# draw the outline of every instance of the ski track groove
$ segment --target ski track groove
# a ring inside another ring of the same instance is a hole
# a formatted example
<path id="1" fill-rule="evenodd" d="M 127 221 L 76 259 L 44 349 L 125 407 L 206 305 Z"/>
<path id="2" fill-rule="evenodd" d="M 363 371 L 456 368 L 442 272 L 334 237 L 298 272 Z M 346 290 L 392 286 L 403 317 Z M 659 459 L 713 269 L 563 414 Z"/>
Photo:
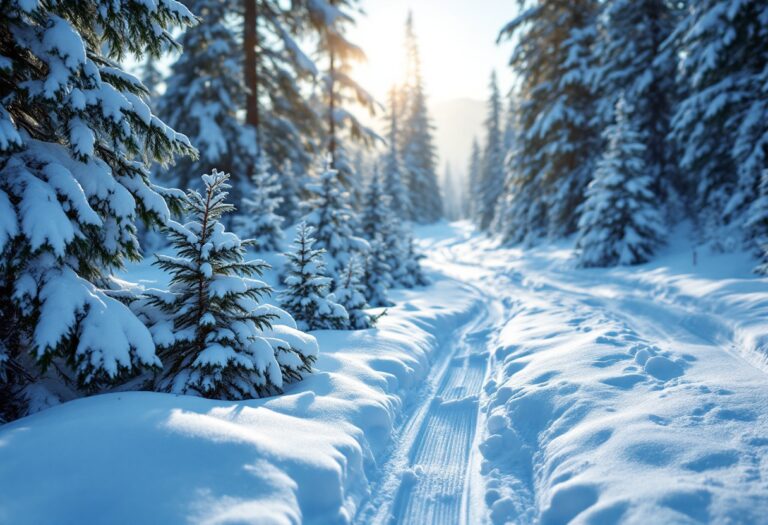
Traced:
<path id="1" fill-rule="evenodd" d="M 435 383 L 438 387 L 423 403 L 428 406 L 413 438 L 401 443 L 398 448 L 405 453 L 405 461 L 397 473 L 401 476 L 389 499 L 371 502 L 375 508 L 358 514 L 357 524 L 390 524 L 437 525 L 467 523 L 469 519 L 467 508 L 468 486 L 476 446 L 475 442 L 479 417 L 479 399 L 486 374 L 489 352 L 488 346 L 495 327 L 495 317 L 490 306 L 488 311 L 468 322 L 459 341 L 446 350 L 453 353 Z M 395 450 L 390 458 L 396 458 L 399 454 Z"/>

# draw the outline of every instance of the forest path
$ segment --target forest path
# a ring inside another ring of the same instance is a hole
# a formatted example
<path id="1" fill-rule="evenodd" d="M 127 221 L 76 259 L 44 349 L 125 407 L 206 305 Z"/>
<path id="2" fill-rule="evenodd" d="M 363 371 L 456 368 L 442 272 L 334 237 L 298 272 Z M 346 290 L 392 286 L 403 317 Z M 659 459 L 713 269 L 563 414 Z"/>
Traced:
<path id="1" fill-rule="evenodd" d="M 476 441 L 482 453 L 482 480 L 471 482 L 472 522 L 565 524 L 578 517 L 580 522 L 615 522 L 622 513 L 638 517 L 637 522 L 758 522 L 750 509 L 763 507 L 768 499 L 768 430 L 766 377 L 768 365 L 760 345 L 751 344 L 746 330 L 768 305 L 755 281 L 720 277 L 706 268 L 690 268 L 674 257 L 653 267 L 582 270 L 573 267 L 570 249 L 556 247 L 536 250 L 506 249 L 453 225 L 451 232 L 437 232 L 427 250 L 427 264 L 447 276 L 471 284 L 504 314 L 497 318 L 485 385 L 482 389 Z M 466 513 L 442 523 L 461 523 Z M 723 486 L 709 483 L 715 472 Z M 404 518 L 391 523 L 413 523 Z"/>
<path id="2" fill-rule="evenodd" d="M 477 523 L 480 517 L 474 514 L 478 506 L 471 503 L 480 496 L 471 492 L 472 487 L 482 487 L 473 477 L 479 476 L 478 428 L 482 417 L 479 410 L 482 386 L 486 376 L 490 345 L 500 324 L 503 309 L 497 301 L 477 289 L 484 297 L 484 306 L 475 317 L 462 327 L 458 327 L 450 344 L 440 350 L 431 374 L 416 402 L 408 413 L 390 454 L 381 468 L 382 476 L 374 485 L 374 494 L 358 513 L 356 524 L 415 524 L 419 525 Z"/>

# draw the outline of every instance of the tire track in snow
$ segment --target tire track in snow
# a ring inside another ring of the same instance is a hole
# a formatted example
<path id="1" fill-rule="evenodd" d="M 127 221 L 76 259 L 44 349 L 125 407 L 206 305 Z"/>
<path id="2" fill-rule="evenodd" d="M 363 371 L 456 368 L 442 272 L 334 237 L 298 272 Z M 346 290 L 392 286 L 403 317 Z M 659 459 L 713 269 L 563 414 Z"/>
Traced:
<path id="1" fill-rule="evenodd" d="M 441 369 L 435 392 L 425 400 L 421 411 L 417 409 L 410 422 L 404 426 L 403 439 L 391 457 L 389 466 L 383 469 L 392 479 L 384 479 L 377 485 L 381 491 L 358 514 L 356 522 L 362 524 L 459 524 L 469 522 L 469 480 L 476 451 L 476 440 L 479 412 L 479 400 L 487 366 L 489 341 L 498 313 L 492 304 L 467 325 L 460 340 L 451 348 L 445 349 L 452 354 L 444 370 Z"/>

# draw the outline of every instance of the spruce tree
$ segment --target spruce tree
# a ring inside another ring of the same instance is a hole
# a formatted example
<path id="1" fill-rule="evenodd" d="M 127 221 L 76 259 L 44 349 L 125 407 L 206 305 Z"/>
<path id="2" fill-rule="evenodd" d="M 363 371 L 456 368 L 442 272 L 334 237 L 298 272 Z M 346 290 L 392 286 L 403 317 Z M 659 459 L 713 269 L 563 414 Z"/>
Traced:
<path id="1" fill-rule="evenodd" d="M 184 51 L 172 65 L 170 74 L 166 80 L 166 91 L 157 104 L 160 115 L 172 126 L 187 135 L 200 154 L 199 159 L 179 162 L 165 173 L 160 172 L 163 181 L 184 189 L 199 183 L 197 174 L 219 169 L 234 174 L 235 201 L 238 201 L 247 184 L 248 173 L 254 163 L 257 151 L 254 130 L 242 122 L 237 113 L 244 107 L 246 93 L 240 65 L 240 48 L 237 35 L 229 20 L 235 11 L 233 4 L 220 0 L 188 0 L 187 5 L 200 19 L 200 23 L 188 29 L 180 38 Z"/>
<path id="2" fill-rule="evenodd" d="M 593 80 L 593 90 L 600 94 L 597 117 L 603 127 L 611 124 L 616 104 L 620 96 L 631 102 L 634 114 L 628 115 L 646 141 L 645 165 L 653 181 L 653 189 L 662 201 L 673 185 L 681 189 L 674 161 L 673 143 L 668 140 L 670 128 L 670 116 L 677 97 L 676 75 L 677 63 L 673 47 L 663 45 L 671 36 L 677 20 L 677 10 L 670 0 L 612 0 L 606 3 L 599 20 L 599 36 L 594 53 L 600 58 Z"/>
<path id="3" fill-rule="evenodd" d="M 243 48 L 237 61 L 241 65 L 246 97 L 244 103 L 245 123 L 255 131 L 255 139 L 260 151 L 264 153 L 278 166 L 289 160 L 301 171 L 308 169 L 318 146 L 320 121 L 306 95 L 306 85 L 315 81 L 319 73 L 318 65 L 305 49 L 312 41 L 312 12 L 317 2 L 272 0 L 243 0 L 229 4 L 237 15 L 235 19 L 243 33 L 238 36 Z"/>
<path id="4" fill-rule="evenodd" d="M 507 230 L 502 234 L 509 242 L 534 241 L 543 237 L 560 237 L 569 235 L 577 229 L 579 208 L 601 149 L 600 131 L 596 125 L 595 115 L 598 98 L 591 81 L 595 72 L 596 58 L 593 53 L 597 18 L 601 2 L 594 0 L 577 0 L 570 2 L 537 1 L 533 2 L 520 1 L 521 13 L 503 29 L 500 38 L 514 38 L 517 43 L 509 62 L 520 79 L 516 96 L 519 101 L 520 133 L 514 150 L 515 186 L 507 189 Z"/>
<path id="5" fill-rule="evenodd" d="M 140 368 L 160 365 L 149 333 L 124 304 L 113 297 L 112 290 L 117 284 L 110 276 L 127 261 L 141 258 L 136 233 L 139 219 L 156 226 L 170 217 L 165 197 L 174 195 L 151 184 L 147 168 L 151 161 L 169 163 L 175 155 L 194 154 L 188 142 L 153 115 L 143 99 L 148 94 L 138 79 L 122 70 L 119 63 L 127 54 L 158 56 L 164 49 L 177 47 L 169 32 L 170 26 L 194 23 L 194 18 L 178 1 L 160 0 L 147 4 L 126 1 L 30 2 L 11 0 L 3 3 L 3 37 L 0 41 L 2 80 L 0 121 L 0 317 L 10 330 L 0 331 L 6 377 L 0 389 L 11 393 L 12 403 L 3 403 L 0 412 L 26 413 L 24 388 L 47 370 L 55 368 L 54 381 L 61 377 L 81 391 L 92 391 Z"/>
<path id="6" fill-rule="evenodd" d="M 303 176 L 299 165 L 287 160 L 282 164 L 280 182 L 280 204 L 277 210 L 277 214 L 281 216 L 289 224 L 294 224 L 300 216 L 300 188 L 303 182 Z"/>
<path id="7" fill-rule="evenodd" d="M 420 70 L 420 60 L 416 36 L 414 32 L 412 15 L 410 13 L 406 23 L 407 79 L 404 88 L 404 111 L 400 141 L 400 149 L 402 153 L 402 165 L 410 196 L 411 212 L 409 219 L 422 223 L 435 222 L 443 216 L 443 205 L 437 177 L 436 154 L 432 133 L 433 128 L 428 111 L 426 97 Z"/>
<path id="8" fill-rule="evenodd" d="M 271 322 L 276 316 L 269 308 L 260 307 L 259 302 L 272 291 L 267 284 L 257 279 L 269 267 L 263 260 L 245 261 L 244 254 L 250 243 L 225 230 L 220 218 L 235 208 L 226 202 L 229 176 L 216 171 L 203 177 L 204 195 L 190 189 L 187 199 L 187 211 L 190 221 L 184 225 L 169 220 L 168 232 L 176 252 L 175 256 L 157 255 L 155 264 L 171 274 L 169 291 L 148 291 L 144 304 L 137 307 L 150 325 L 165 368 L 158 380 L 158 388 L 166 391 L 222 399 L 246 399 L 279 392 L 284 383 L 284 373 L 290 378 L 300 378 L 302 373 L 309 372 L 317 353 L 316 343 L 284 329 L 285 339 L 277 339 Z"/>
<path id="9" fill-rule="evenodd" d="M 606 134 L 609 145 L 597 168 L 593 181 L 589 185 L 579 224 L 579 234 L 577 245 L 581 265 L 589 267 L 638 264 L 648 261 L 656 248 L 661 242 L 663 234 L 663 223 L 659 212 L 658 201 L 652 190 L 653 180 L 645 165 L 645 137 L 638 133 L 628 115 L 634 113 L 626 106 L 623 98 L 617 103 L 615 123 L 607 129 Z"/>
<path id="10" fill-rule="evenodd" d="M 268 161 L 265 155 L 261 154 L 256 161 L 255 170 L 252 176 L 250 197 L 243 199 L 242 210 L 235 220 L 235 225 L 239 234 L 253 241 L 252 246 L 257 251 L 278 251 L 283 236 L 282 229 L 283 218 L 279 216 L 276 212 L 282 200 L 280 183 L 277 174 L 272 172 Z"/>
<path id="11" fill-rule="evenodd" d="M 480 230 L 488 230 L 493 220 L 498 200 L 504 186 L 504 159 L 505 155 L 503 137 L 501 126 L 502 103 L 494 70 L 491 77 L 489 88 L 491 93 L 488 103 L 488 112 L 485 123 L 486 141 L 481 163 L 478 188 L 480 200 L 478 214 L 475 219 Z"/>
<path id="12" fill-rule="evenodd" d="M 397 283 L 407 288 L 412 288 L 416 286 L 425 286 L 431 283 L 425 274 L 421 265 L 420 261 L 424 256 L 416 251 L 415 243 L 412 232 L 406 231 L 404 235 L 403 244 L 405 247 L 405 268 L 403 273 L 394 276 Z"/>
<path id="13" fill-rule="evenodd" d="M 394 213 L 403 220 L 407 220 L 412 214 L 410 198 L 406 185 L 404 181 L 399 149 L 400 142 L 399 109 L 402 103 L 399 99 L 399 93 L 396 87 L 391 87 L 389 95 L 388 111 L 387 150 L 382 159 L 384 174 L 383 184 L 386 192 L 391 199 L 391 207 Z"/>
<path id="14" fill-rule="evenodd" d="M 482 205 L 481 176 L 481 164 L 482 158 L 479 144 L 477 138 L 474 137 L 468 167 L 468 182 L 469 192 L 468 215 L 476 224 L 481 213 Z"/>
<path id="15" fill-rule="evenodd" d="M 408 226 L 400 220 L 391 207 L 391 199 L 385 192 L 378 169 L 376 167 L 366 192 L 361 220 L 362 231 L 369 242 L 378 238 L 382 246 L 384 260 L 387 266 L 389 275 L 388 281 L 390 286 L 399 285 L 407 287 L 413 287 L 413 281 L 409 273 L 413 270 L 406 243 Z"/>
<path id="16" fill-rule="evenodd" d="M 348 157 L 345 141 L 350 140 L 369 145 L 379 139 L 378 135 L 362 123 L 348 107 L 358 105 L 371 114 L 375 113 L 376 103 L 372 95 L 353 78 L 352 63 L 366 60 L 365 55 L 361 48 L 349 41 L 346 35 L 348 28 L 355 23 L 354 13 L 360 0 L 315 0 L 306 3 L 310 20 L 318 36 L 319 53 L 326 59 L 323 66 L 324 72 L 321 77 L 321 92 L 318 100 L 320 113 L 324 124 L 322 132 L 323 140 L 322 148 L 329 152 L 331 160 L 331 168 L 337 170 L 341 181 L 351 193 L 352 203 L 356 203 L 355 198 L 359 196 L 356 186 L 356 174 Z"/>
<path id="17" fill-rule="evenodd" d="M 764 2 L 720 0 L 702 0 L 688 3 L 686 14 L 668 43 L 682 58 L 681 69 L 688 88 L 672 119 L 672 137 L 681 147 L 680 165 L 694 194 L 693 203 L 704 236 L 722 248 L 733 247 L 741 237 L 753 238 L 757 243 L 764 235 L 762 223 L 749 221 L 747 212 L 758 195 L 762 171 L 765 167 L 768 148 L 768 102 L 765 96 L 765 87 L 768 83 L 768 7 Z M 722 224 L 727 226 L 730 232 L 723 233 Z"/>
<path id="18" fill-rule="evenodd" d="M 288 260 L 288 269 L 284 280 L 285 288 L 280 294 L 281 305 L 295 318 L 299 328 L 303 330 L 332 329 L 345 329 L 350 321 L 346 311 L 330 294 L 332 279 L 327 276 L 325 263 L 323 259 L 324 250 L 312 247 L 316 241 L 312 236 L 315 229 L 303 222 L 297 227 L 297 235 L 294 241 L 294 251 L 284 254 Z"/>
<path id="19" fill-rule="evenodd" d="M 335 301 L 343 307 L 347 311 L 348 317 L 348 328 L 353 330 L 366 329 L 373 326 L 376 319 L 366 312 L 368 305 L 365 298 L 365 289 L 361 282 L 363 275 L 363 270 L 356 256 L 353 256 L 341 274 L 339 281 L 333 294 Z"/>
<path id="20" fill-rule="evenodd" d="M 365 297 L 368 303 L 373 307 L 390 306 L 392 304 L 388 297 L 388 291 L 393 285 L 391 273 L 391 268 L 387 262 L 388 256 L 385 244 L 379 233 L 376 233 L 369 241 L 370 247 L 366 255 L 364 270 L 362 281 Z"/>
<path id="21" fill-rule="evenodd" d="M 301 204 L 305 212 L 303 220 L 312 229 L 317 240 L 318 248 L 325 250 L 325 258 L 331 277 L 336 278 L 348 262 L 352 254 L 365 251 L 365 241 L 355 235 L 357 218 L 349 203 L 349 195 L 338 178 L 338 172 L 330 167 L 329 162 L 324 171 L 318 179 L 309 184 L 305 188 L 309 194 L 309 199 Z"/>

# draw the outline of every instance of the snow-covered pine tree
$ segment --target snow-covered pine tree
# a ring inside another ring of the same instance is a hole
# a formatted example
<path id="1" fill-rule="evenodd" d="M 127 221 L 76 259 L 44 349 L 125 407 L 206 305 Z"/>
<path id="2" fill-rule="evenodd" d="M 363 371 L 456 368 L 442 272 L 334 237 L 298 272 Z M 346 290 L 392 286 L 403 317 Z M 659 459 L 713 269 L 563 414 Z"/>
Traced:
<path id="1" fill-rule="evenodd" d="M 687 84 L 687 94 L 677 107 L 672 122 L 672 137 L 682 150 L 680 164 L 695 194 L 692 207 L 697 211 L 701 229 L 709 239 L 724 248 L 738 244 L 740 233 L 759 241 L 764 235 L 761 222 L 745 221 L 750 204 L 759 194 L 761 172 L 765 167 L 768 148 L 768 99 L 765 95 L 765 87 L 768 83 L 768 6 L 765 2 L 722 0 L 701 0 L 688 3 L 685 16 L 676 29 L 669 45 L 680 46 L 672 50 L 682 57 L 682 71 Z M 723 223 L 730 227 L 732 233 L 723 232 Z M 748 223 L 754 226 L 742 229 Z"/>
<path id="2" fill-rule="evenodd" d="M 406 61 L 407 77 L 404 89 L 404 110 L 400 143 L 400 149 L 402 156 L 402 167 L 408 186 L 411 205 L 411 219 L 417 222 L 428 223 L 436 221 L 443 216 L 443 205 L 437 177 L 436 152 L 433 142 L 432 129 L 420 68 L 421 68 L 419 52 L 411 13 L 406 22 Z"/>
<path id="3" fill-rule="evenodd" d="M 394 86 L 390 89 L 389 96 L 388 109 L 387 150 L 381 160 L 384 172 L 384 189 L 391 199 L 391 207 L 393 212 L 404 221 L 411 217 L 411 205 L 407 187 L 404 182 L 399 150 L 400 140 L 399 111 L 402 103 L 399 99 L 399 92 Z"/>
<path id="4" fill-rule="evenodd" d="M 238 18 L 242 28 L 242 76 L 247 93 L 245 101 L 245 123 L 255 130 L 260 148 L 277 165 L 290 160 L 300 172 L 308 169 L 315 153 L 321 124 L 306 96 L 305 85 L 314 81 L 319 72 L 317 65 L 303 48 L 304 42 L 310 43 L 309 32 L 312 28 L 311 15 L 315 2 L 272 0 L 245 0 L 231 3 L 231 9 L 239 9 Z"/>
<path id="5" fill-rule="evenodd" d="M 471 152 L 468 164 L 468 180 L 467 182 L 469 190 L 468 217 L 477 222 L 477 218 L 480 214 L 482 199 L 482 194 L 480 186 L 481 168 L 482 157 L 479 144 L 476 136 L 473 140 Z"/>
<path id="6" fill-rule="evenodd" d="M 312 247 L 316 241 L 312 236 L 315 229 L 303 222 L 297 226 L 297 235 L 293 243 L 295 251 L 284 254 L 288 260 L 288 267 L 284 282 L 286 287 L 280 294 L 281 305 L 295 318 L 299 328 L 303 330 L 332 329 L 346 329 L 349 322 L 349 317 L 344 307 L 336 303 L 330 291 L 332 279 L 327 276 L 325 263 L 323 258 L 324 250 Z"/>
<path id="7" fill-rule="evenodd" d="M 502 30 L 500 38 L 515 38 L 516 44 L 510 62 L 520 80 L 516 96 L 519 101 L 520 133 L 514 153 L 517 158 L 513 160 L 517 172 L 514 188 L 507 188 L 507 195 L 512 198 L 507 204 L 507 231 L 502 234 L 509 241 L 535 240 L 544 236 L 557 237 L 571 234 L 577 229 L 579 208 L 600 152 L 600 131 L 595 127 L 594 116 L 597 97 L 591 83 L 595 62 L 593 47 L 596 31 L 596 16 L 602 2 L 595 0 L 576 0 L 569 2 L 538 1 L 521 3 L 521 13 Z"/>
<path id="8" fill-rule="evenodd" d="M 300 188 L 303 182 L 303 174 L 299 171 L 300 166 L 291 162 L 290 160 L 286 160 L 282 165 L 280 172 L 280 204 L 277 210 L 277 214 L 281 216 L 290 225 L 294 224 L 300 217 Z"/>
<path id="9" fill-rule="evenodd" d="M 331 154 L 331 167 L 337 170 L 341 181 L 351 193 L 351 204 L 356 205 L 355 198 L 359 196 L 356 175 L 344 144 L 347 139 L 369 145 L 380 139 L 379 135 L 362 123 L 348 108 L 351 104 L 357 104 L 373 115 L 377 105 L 373 97 L 353 78 L 352 69 L 353 62 L 364 61 L 366 57 L 362 49 L 347 39 L 346 34 L 349 26 L 355 23 L 354 13 L 358 8 L 359 0 L 313 0 L 306 3 L 311 23 L 318 36 L 319 53 L 327 59 L 324 65 L 325 72 L 322 76 L 321 92 L 318 97 L 319 111 L 324 124 L 323 134 L 323 148 Z"/>
<path id="10" fill-rule="evenodd" d="M 579 234 L 577 242 L 580 264 L 586 267 L 639 264 L 648 261 L 655 249 L 662 241 L 664 230 L 657 197 L 652 191 L 653 180 L 645 165 L 645 138 L 638 132 L 629 116 L 633 114 L 622 97 L 617 103 L 615 121 L 606 131 L 608 147 L 603 157 L 599 162 L 593 179 L 588 188 L 579 223 Z"/>
<path id="11" fill-rule="evenodd" d="M 501 124 L 502 104 L 497 82 L 496 72 L 493 70 L 489 86 L 490 94 L 488 102 L 488 111 L 485 124 L 486 141 L 481 162 L 480 179 L 478 187 L 480 200 L 478 214 L 475 219 L 480 230 L 488 230 L 493 220 L 499 197 L 503 189 L 505 172 L 504 167 L 505 152 Z"/>
<path id="12" fill-rule="evenodd" d="M 421 266 L 420 260 L 425 256 L 417 252 L 412 231 L 404 231 L 403 245 L 405 246 L 405 271 L 403 274 L 394 276 L 397 283 L 407 288 L 411 288 L 417 286 L 425 286 L 430 283 Z"/>
<path id="13" fill-rule="evenodd" d="M 280 195 L 282 189 L 277 174 L 272 171 L 270 164 L 264 153 L 258 155 L 251 181 L 251 187 L 250 196 L 243 199 L 241 211 L 235 219 L 235 228 L 240 235 L 253 241 L 252 246 L 257 251 L 279 251 L 283 234 L 282 230 L 283 218 L 276 213 L 282 199 Z"/>
<path id="14" fill-rule="evenodd" d="M 254 130 L 242 123 L 238 115 L 245 102 L 246 89 L 243 83 L 240 53 L 241 49 L 236 33 L 229 20 L 235 11 L 235 5 L 221 0 L 188 0 L 187 5 L 200 19 L 200 23 L 184 32 L 179 39 L 184 51 L 172 65 L 166 84 L 166 91 L 157 103 L 159 114 L 173 127 L 186 134 L 200 153 L 199 159 L 179 162 L 165 173 L 161 172 L 162 180 L 184 189 L 200 183 L 197 174 L 219 169 L 234 174 L 235 203 L 247 185 L 248 172 L 255 161 L 257 150 Z"/>
<path id="15" fill-rule="evenodd" d="M 313 230 L 317 243 L 318 248 L 325 250 L 325 258 L 331 277 L 336 279 L 349 260 L 353 253 L 364 253 L 366 249 L 366 242 L 355 235 L 357 218 L 349 203 L 349 195 L 339 179 L 337 171 L 331 168 L 329 163 L 318 179 L 306 185 L 305 189 L 309 194 L 309 198 L 301 204 L 305 214 L 302 220 Z"/>
<path id="16" fill-rule="evenodd" d="M 22 384 L 13 386 L 14 407 L 3 403 L 1 411 L 25 412 L 23 385 L 51 367 L 82 389 L 92 390 L 140 367 L 159 365 L 149 332 L 124 304 L 110 296 L 111 274 L 128 260 L 140 259 L 135 225 L 139 219 L 156 225 L 170 218 L 164 192 L 150 183 L 146 165 L 151 161 L 170 162 L 176 154 L 194 154 L 189 143 L 154 116 L 142 99 L 147 93 L 137 78 L 123 71 L 118 62 L 128 54 L 157 56 L 167 47 L 176 47 L 168 28 L 195 22 L 185 6 L 173 0 L 158 0 L 147 5 L 125 0 L 66 2 L 26 2 L 11 0 L 3 3 L 0 69 L 3 77 L 0 112 L 0 317 L 4 326 L 13 326 L 13 333 L 0 332 L 6 370 L 24 371 L 14 375 Z"/>
<path id="17" fill-rule="evenodd" d="M 344 307 L 348 315 L 348 328 L 354 330 L 366 329 L 372 327 L 375 322 L 376 318 L 365 311 L 369 306 L 365 297 L 365 288 L 361 282 L 363 275 L 363 269 L 358 260 L 357 256 L 353 256 L 343 271 L 333 294 L 334 300 Z"/>
<path id="18" fill-rule="evenodd" d="M 210 175 L 203 175 L 204 195 L 190 189 L 187 199 L 187 211 L 190 221 L 184 225 L 169 220 L 167 228 L 176 252 L 174 256 L 158 255 L 155 264 L 171 274 L 169 291 L 149 290 L 143 304 L 133 307 L 143 314 L 152 332 L 164 365 L 164 370 L 158 381 L 158 388 L 165 391 L 222 399 L 246 399 L 279 392 L 284 383 L 283 372 L 294 379 L 310 371 L 318 349 L 312 339 L 297 333 L 282 340 L 277 339 L 271 323 L 276 313 L 258 303 L 271 292 L 269 286 L 257 279 L 269 266 L 261 260 L 245 261 L 244 254 L 250 242 L 241 240 L 234 234 L 225 230 L 220 218 L 235 208 L 226 202 L 229 176 L 215 171 Z"/>
<path id="19" fill-rule="evenodd" d="M 628 115 L 646 142 L 645 166 L 653 180 L 653 188 L 662 202 L 672 185 L 680 185 L 674 161 L 673 143 L 668 139 L 671 112 L 676 100 L 676 72 L 678 64 L 673 46 L 662 47 L 673 31 L 678 17 L 676 5 L 668 0 L 612 0 L 606 3 L 599 19 L 599 27 L 595 53 L 599 58 L 599 63 L 593 76 L 593 90 L 600 95 L 597 114 L 601 127 L 610 125 L 614 117 L 614 111 L 619 97 L 623 95 L 632 105 L 633 115 Z"/>
<path id="20" fill-rule="evenodd" d="M 362 282 L 366 299 L 369 304 L 374 307 L 390 306 L 392 304 L 388 297 L 388 291 L 393 285 L 391 273 L 391 269 L 387 261 L 388 255 L 385 243 L 378 232 L 369 241 L 370 247 L 366 255 Z"/>
<path id="21" fill-rule="evenodd" d="M 410 286 L 407 248 L 404 244 L 407 227 L 392 210 L 390 197 L 385 193 L 378 167 L 375 166 L 372 177 L 366 190 L 361 221 L 362 231 L 368 241 L 373 241 L 377 236 L 382 244 L 383 256 L 388 268 L 390 286 L 397 284 L 404 286 Z"/>

